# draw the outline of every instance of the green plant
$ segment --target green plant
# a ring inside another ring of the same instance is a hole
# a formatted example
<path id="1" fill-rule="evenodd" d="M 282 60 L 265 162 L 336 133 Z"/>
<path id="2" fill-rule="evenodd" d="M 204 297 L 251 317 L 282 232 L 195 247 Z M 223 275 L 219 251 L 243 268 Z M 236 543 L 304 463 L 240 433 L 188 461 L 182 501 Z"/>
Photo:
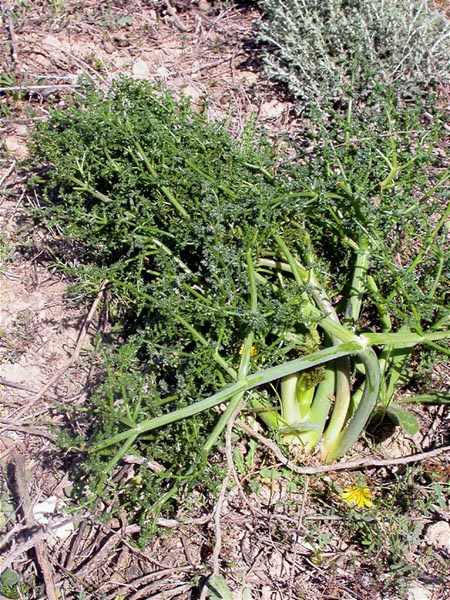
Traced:
<path id="1" fill-rule="evenodd" d="M 238 592 L 238 595 L 232 593 L 225 579 L 219 575 L 211 575 L 208 579 L 205 585 L 207 590 L 206 597 L 212 600 L 232 600 L 235 598 L 239 598 L 239 600 L 251 600 L 252 596 L 251 592 L 248 588 L 244 588 Z"/>
<path id="2" fill-rule="evenodd" d="M 65 7 L 65 0 L 49 0 L 49 3 L 52 11 L 55 15 L 59 15 L 64 11 Z"/>
<path id="3" fill-rule="evenodd" d="M 6 264 L 9 262 L 12 251 L 10 245 L 6 239 L 5 239 L 3 234 L 0 234 L 0 274 L 4 269 Z"/>
<path id="4" fill-rule="evenodd" d="M 433 127 L 424 129 L 413 110 L 400 114 L 394 106 L 386 106 L 376 123 L 364 124 L 347 117 L 334 140 L 325 138 L 312 161 L 285 161 L 249 128 L 240 141 L 233 140 L 222 125 L 208 122 L 184 101 L 177 103 L 167 92 L 127 80 L 116 83 L 107 98 L 89 89 L 79 105 L 53 112 L 48 122 L 38 126 L 32 149 L 36 176 L 29 182 L 40 188 L 44 207 L 36 215 L 64 236 L 56 238 L 53 252 L 59 253 L 62 268 L 78 278 L 82 291 L 94 291 L 106 278 L 116 313 L 117 347 L 105 362 L 105 381 L 84 412 L 87 442 L 79 440 L 87 474 L 94 474 L 95 493 L 106 493 L 112 484 L 121 501 L 145 523 L 148 512 L 154 514 L 188 483 L 214 486 L 220 467 L 208 458 L 232 413 L 241 405 L 260 417 L 278 440 L 301 454 L 320 446 L 324 460 L 339 458 L 354 445 L 377 406 L 403 424 L 412 420 L 391 403 L 396 392 L 407 376 L 411 357 L 418 359 L 416 347 L 421 344 L 445 354 L 448 318 L 445 272 L 445 221 L 449 212 L 441 194 L 447 177 L 432 151 L 442 131 L 438 114 Z M 155 472 L 144 468 L 123 487 L 115 480 L 118 464 L 131 450 L 163 466 Z M 403 251 L 401 265 L 394 259 Z"/>
<path id="5" fill-rule="evenodd" d="M 12 599 L 16 599 L 21 598 L 22 592 L 26 591 L 26 587 L 21 582 L 21 577 L 17 572 L 12 570 L 8 568 L 0 576 L 0 592 L 7 598 Z"/>
<path id="6" fill-rule="evenodd" d="M 362 549 L 362 564 L 370 565 L 376 559 L 376 570 L 383 574 L 386 586 L 393 590 L 397 584 L 396 579 L 401 573 L 403 580 L 402 585 L 421 576 L 427 569 L 426 564 L 434 566 L 428 566 L 437 578 L 446 578 L 445 561 L 439 560 L 439 556 L 424 552 L 422 546 L 426 519 L 431 518 L 443 492 L 423 483 L 421 467 L 412 467 L 393 477 L 378 488 L 374 507 L 368 511 L 362 512 L 354 510 L 337 511 L 343 518 L 341 532 L 334 532 Z M 448 484 L 443 484 L 444 492 L 448 499 L 449 489 Z M 415 558 L 418 554 L 423 558 L 417 563 Z"/>
<path id="7" fill-rule="evenodd" d="M 431 10 L 427 2 L 414 0 L 259 0 L 265 16 L 259 31 L 259 40 L 264 43 L 263 60 L 268 76 L 285 84 L 301 105 L 318 104 L 323 108 L 333 102 L 368 97 L 373 88 L 379 85 L 397 86 L 401 94 L 417 94 L 417 89 L 428 90 L 433 84 L 448 80 L 450 61 L 450 28 L 444 16 Z"/>

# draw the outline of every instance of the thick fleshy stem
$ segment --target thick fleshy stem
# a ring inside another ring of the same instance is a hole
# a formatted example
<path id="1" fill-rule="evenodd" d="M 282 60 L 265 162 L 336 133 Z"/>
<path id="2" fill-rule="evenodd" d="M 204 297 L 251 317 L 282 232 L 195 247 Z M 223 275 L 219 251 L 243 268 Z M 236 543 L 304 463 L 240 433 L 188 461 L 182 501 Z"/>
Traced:
<path id="1" fill-rule="evenodd" d="M 324 443 L 323 450 L 323 457 L 326 462 L 330 462 L 343 456 L 351 447 L 356 441 L 366 425 L 369 418 L 376 404 L 380 390 L 381 374 L 377 357 L 372 348 L 368 347 L 367 349 L 357 354 L 357 358 L 364 364 L 365 370 L 365 385 L 363 395 L 354 415 L 347 424 L 344 429 L 333 443 Z"/>

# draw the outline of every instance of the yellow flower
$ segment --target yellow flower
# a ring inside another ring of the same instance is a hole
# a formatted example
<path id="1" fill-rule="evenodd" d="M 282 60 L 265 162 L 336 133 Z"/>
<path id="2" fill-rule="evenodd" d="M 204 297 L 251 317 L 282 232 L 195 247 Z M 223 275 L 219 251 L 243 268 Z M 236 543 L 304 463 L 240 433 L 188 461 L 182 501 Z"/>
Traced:
<path id="1" fill-rule="evenodd" d="M 255 357 L 257 353 L 257 350 L 255 345 L 252 345 L 250 352 L 250 357 Z M 242 355 L 243 353 L 244 348 L 244 344 L 242 344 L 239 350 L 239 355 Z"/>
<path id="2" fill-rule="evenodd" d="M 354 486 L 346 488 L 342 491 L 340 495 L 343 500 L 349 505 L 354 507 L 363 508 L 368 508 L 372 507 L 373 503 L 372 498 L 372 492 L 367 486 L 361 485 L 354 485 Z"/>

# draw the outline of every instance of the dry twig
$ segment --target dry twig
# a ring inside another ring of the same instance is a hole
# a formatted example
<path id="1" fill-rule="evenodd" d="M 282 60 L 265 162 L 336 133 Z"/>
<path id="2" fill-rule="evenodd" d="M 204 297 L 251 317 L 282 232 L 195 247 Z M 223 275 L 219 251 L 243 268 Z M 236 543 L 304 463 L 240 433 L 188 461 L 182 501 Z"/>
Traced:
<path id="1" fill-rule="evenodd" d="M 14 160 L 11 165 L 9 169 L 7 171 L 0 179 L 0 192 L 2 186 L 13 172 L 15 168 L 16 164 L 16 161 Z"/>
<path id="2" fill-rule="evenodd" d="M 30 85 L 14 86 L 0 87 L 0 93 L 17 92 L 41 92 L 47 95 L 61 90 L 78 88 L 82 86 L 81 85 L 73 83 L 75 84 L 60 84 L 38 85 Z"/>
<path id="3" fill-rule="evenodd" d="M 166 9 L 170 16 L 174 24 L 177 28 L 177 29 L 183 33 L 185 33 L 189 32 L 189 28 L 188 28 L 183 24 L 179 18 L 175 9 L 171 4 L 169 0 L 165 0 Z"/>
<path id="4" fill-rule="evenodd" d="M 165 569 L 148 573 L 132 581 L 132 582 L 115 589 L 107 598 L 107 600 L 113 600 L 119 596 L 124 595 L 129 595 L 131 590 L 136 591 L 132 598 L 138 598 L 149 597 L 144 594 L 159 590 L 164 582 L 164 578 L 175 575 L 173 573 L 190 571 L 192 567 L 173 567 L 171 568 Z"/>
<path id="5" fill-rule="evenodd" d="M 25 458 L 16 451 L 14 451 L 10 463 L 14 485 L 14 493 L 17 503 L 21 508 L 25 524 L 30 530 L 35 526 L 32 509 L 32 504 L 28 489 L 28 478 L 26 473 Z M 28 540 L 22 544 L 21 554 L 29 550 L 34 547 L 37 566 L 42 574 L 48 600 L 58 600 L 58 596 L 54 582 L 53 570 L 48 558 L 46 548 L 43 542 L 44 531 L 38 531 Z M 16 559 L 11 559 L 11 556 L 16 554 L 20 547 L 17 547 L 1 565 L 1 569 L 4 569 L 5 561 L 11 563 Z"/>
<path id="6" fill-rule="evenodd" d="M 10 48 L 12 67 L 13 70 L 16 71 L 18 63 L 18 57 L 16 39 L 13 21 L 11 15 L 10 9 L 2 2 L 0 5 L 0 11 L 3 15 L 10 42 Z"/>
<path id="7" fill-rule="evenodd" d="M 82 543 L 85 540 L 87 531 L 89 527 L 88 521 L 82 521 L 74 539 L 73 540 L 67 557 L 65 563 L 65 568 L 68 572 L 72 571 L 75 565 L 75 559 Z"/>
<path id="8" fill-rule="evenodd" d="M 36 391 L 31 389 L 28 387 L 12 381 L 10 381 L 2 377 L 0 377 L 0 385 L 3 386 L 8 387 L 19 390 L 34 394 L 37 393 Z"/>
<path id="9" fill-rule="evenodd" d="M 30 550 L 43 540 L 45 536 L 45 532 L 42 530 L 40 530 L 31 535 L 27 540 L 18 545 L 4 558 L 2 558 L 2 562 L 0 564 L 0 575 L 5 571 L 10 568 L 17 559 L 23 554 Z"/>
<path id="10" fill-rule="evenodd" d="M 306 501 L 308 496 L 309 480 L 307 477 L 304 481 L 304 486 L 302 502 L 301 506 L 299 508 L 297 527 L 297 531 L 300 531 L 303 526 L 303 521 L 305 513 Z M 289 599 L 292 599 L 292 594 L 294 586 L 295 566 L 297 558 L 298 547 L 297 540 L 295 538 L 293 554 L 292 567 L 289 579 L 289 583 L 288 587 L 289 591 Z"/>
<path id="11" fill-rule="evenodd" d="M 178 597 L 178 598 L 187 597 L 186 595 L 182 595 L 192 589 L 192 584 L 182 584 L 175 587 L 150 596 L 148 595 L 152 590 L 152 585 L 148 586 L 148 587 L 141 590 L 129 598 L 129 600 L 138 600 L 142 599 L 149 600 L 170 600 L 171 598 Z"/>
<path id="12" fill-rule="evenodd" d="M 239 422 L 238 425 L 241 429 L 261 443 L 269 449 L 279 461 L 283 465 L 298 474 L 305 475 L 312 475 L 336 471 L 384 467 L 409 464 L 422 461 L 450 451 L 450 446 L 444 446 L 433 450 L 397 458 L 387 459 L 379 459 L 375 457 L 371 457 L 328 465 L 308 466 L 299 466 L 287 458 L 275 443 L 259 433 L 243 422 Z"/>
<path id="13" fill-rule="evenodd" d="M 8 431 L 15 431 L 27 434 L 28 435 L 44 438 L 54 442 L 56 438 L 45 429 L 40 429 L 37 427 L 22 425 L 16 423 L 12 423 L 6 419 L 1 419 L 0 422 Z"/>
<path id="14" fill-rule="evenodd" d="M 217 501 L 214 513 L 215 542 L 212 556 L 213 568 L 213 575 L 217 576 L 220 572 L 220 553 L 222 545 L 221 515 L 225 498 L 225 496 L 229 480 L 229 474 L 223 480 L 218 500 Z"/>

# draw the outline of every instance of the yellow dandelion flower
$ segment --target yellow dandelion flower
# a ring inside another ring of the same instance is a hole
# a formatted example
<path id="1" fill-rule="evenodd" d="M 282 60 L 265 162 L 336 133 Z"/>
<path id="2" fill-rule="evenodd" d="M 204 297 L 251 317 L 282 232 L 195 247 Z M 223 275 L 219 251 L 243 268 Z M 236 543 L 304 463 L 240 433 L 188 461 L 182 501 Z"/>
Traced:
<path id="1" fill-rule="evenodd" d="M 361 485 L 354 485 L 354 486 L 346 488 L 341 492 L 340 496 L 348 505 L 359 508 L 369 508 L 373 506 L 372 491 L 367 486 Z"/>

